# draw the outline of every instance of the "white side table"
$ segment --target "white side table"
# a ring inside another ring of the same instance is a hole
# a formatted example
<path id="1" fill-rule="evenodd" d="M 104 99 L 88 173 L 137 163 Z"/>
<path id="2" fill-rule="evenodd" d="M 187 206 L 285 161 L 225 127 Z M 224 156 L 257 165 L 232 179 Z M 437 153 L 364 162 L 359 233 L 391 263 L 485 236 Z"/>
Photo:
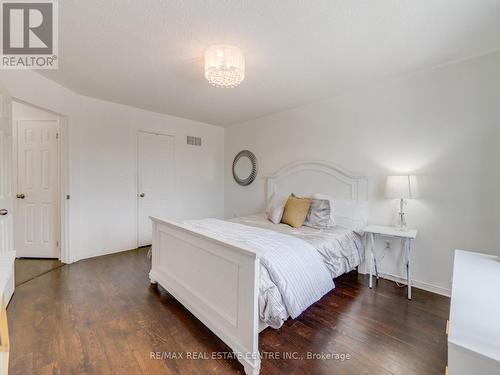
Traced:
<path id="1" fill-rule="evenodd" d="M 374 252 L 375 236 L 395 238 L 399 238 L 403 240 L 403 251 L 405 251 L 406 257 L 407 280 L 408 292 L 408 298 L 410 301 L 412 297 L 411 290 L 411 261 L 412 241 L 416 238 L 418 230 L 414 229 L 410 229 L 402 230 L 398 228 L 390 226 L 369 225 L 363 229 L 365 234 L 369 236 L 370 244 L 370 270 L 369 287 L 373 288 L 373 268 L 375 267 L 376 275 L 378 279 L 378 271 Z"/>

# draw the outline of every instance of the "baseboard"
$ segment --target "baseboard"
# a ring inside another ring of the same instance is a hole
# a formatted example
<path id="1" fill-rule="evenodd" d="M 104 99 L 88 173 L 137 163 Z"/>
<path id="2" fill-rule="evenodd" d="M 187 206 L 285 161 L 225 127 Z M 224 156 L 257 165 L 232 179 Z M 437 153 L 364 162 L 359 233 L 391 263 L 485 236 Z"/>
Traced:
<path id="1" fill-rule="evenodd" d="M 75 263 L 76 262 L 82 260 L 94 258 L 102 256 L 110 255 L 114 254 L 128 251 L 135 250 L 135 247 L 134 249 L 128 248 L 129 249 L 125 249 L 111 250 L 94 253 L 89 254 L 84 256 L 73 258 L 71 259 L 71 263 Z M 70 263 L 66 263 L 69 264 L 71 264 Z"/>
<path id="2" fill-rule="evenodd" d="M 416 288 L 424 290 L 447 297 L 451 297 L 451 290 L 446 288 L 413 279 L 412 282 L 412 286 Z M 402 277 L 390 274 L 379 274 L 380 278 L 389 280 L 403 284 L 406 284 L 407 282 L 406 278 L 402 278 Z"/>
<path id="3" fill-rule="evenodd" d="M 425 282 L 413 279 L 412 282 L 412 286 L 421 289 L 434 293 L 448 297 L 451 297 L 451 289 L 446 288 Z M 379 273 L 380 278 L 386 279 L 406 285 L 407 282 L 406 277 L 402 277 L 387 273 L 383 273 Z M 365 260 L 358 268 L 358 273 L 363 274 L 369 274 L 369 266 Z"/>

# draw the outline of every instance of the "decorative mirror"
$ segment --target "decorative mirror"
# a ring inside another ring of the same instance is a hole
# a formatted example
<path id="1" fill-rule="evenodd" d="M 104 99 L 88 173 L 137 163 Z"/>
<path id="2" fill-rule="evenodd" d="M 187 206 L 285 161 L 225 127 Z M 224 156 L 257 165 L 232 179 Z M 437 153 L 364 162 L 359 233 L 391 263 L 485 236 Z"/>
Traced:
<path id="1" fill-rule="evenodd" d="M 239 185 L 244 186 L 250 185 L 255 179 L 257 174 L 257 160 L 255 156 L 252 152 L 247 150 L 241 151 L 235 156 L 232 167 L 233 178 Z"/>

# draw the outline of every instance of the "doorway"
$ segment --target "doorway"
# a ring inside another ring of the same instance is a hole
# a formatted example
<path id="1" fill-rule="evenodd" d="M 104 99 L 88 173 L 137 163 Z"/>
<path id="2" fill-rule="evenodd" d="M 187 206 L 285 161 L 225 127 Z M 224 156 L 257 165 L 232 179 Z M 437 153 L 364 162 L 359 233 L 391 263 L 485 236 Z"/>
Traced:
<path id="1" fill-rule="evenodd" d="M 12 178 L 11 152 L 12 148 L 12 138 L 5 128 L 0 127 L 0 254 L 12 251 L 13 247 L 13 203 L 11 178 Z"/>
<path id="2" fill-rule="evenodd" d="M 61 233 L 62 212 L 65 204 L 62 198 L 63 193 L 61 170 L 61 135 L 64 119 L 57 114 L 37 108 L 21 102 L 13 102 L 13 134 L 14 138 L 13 169 L 15 208 L 14 223 L 14 244 L 17 258 L 61 258 Z"/>
<path id="3" fill-rule="evenodd" d="M 152 223 L 149 217 L 154 216 L 168 219 L 172 212 L 172 207 L 174 196 L 174 173 L 175 169 L 174 150 L 174 137 L 170 135 L 142 131 L 138 131 L 137 140 L 137 205 L 137 229 L 138 247 L 149 246 L 152 242 Z"/>

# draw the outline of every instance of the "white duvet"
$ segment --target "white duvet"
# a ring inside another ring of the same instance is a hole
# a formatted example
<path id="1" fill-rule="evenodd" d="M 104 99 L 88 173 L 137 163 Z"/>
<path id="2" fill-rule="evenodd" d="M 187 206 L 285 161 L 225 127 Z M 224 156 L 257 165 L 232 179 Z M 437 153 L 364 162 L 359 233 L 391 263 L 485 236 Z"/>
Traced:
<path id="1" fill-rule="evenodd" d="M 194 228 L 216 238 L 243 245 L 259 253 L 261 268 L 266 270 L 260 274 L 262 284 L 262 278 L 269 277 L 278 289 L 288 314 L 293 318 L 297 317 L 312 304 L 317 301 L 325 294 L 334 288 L 334 283 L 326 266 L 321 257 L 313 246 L 303 240 L 287 235 L 264 229 L 216 219 L 205 219 L 183 222 L 186 226 Z"/>
<path id="2" fill-rule="evenodd" d="M 360 234 L 348 228 L 337 226 L 325 229 L 319 229 L 303 226 L 299 228 L 294 228 L 285 224 L 274 224 L 267 219 L 263 213 L 254 215 L 232 219 L 231 221 L 241 224 L 270 230 L 302 239 L 312 245 L 319 253 L 328 268 L 333 279 L 354 269 L 364 260 L 364 248 Z"/>
<path id="3" fill-rule="evenodd" d="M 214 219 L 192 220 L 183 223 L 187 226 L 192 226 L 208 235 L 232 242 L 241 243 L 262 255 L 259 294 L 259 309 L 260 319 L 272 328 L 279 328 L 289 316 L 294 318 L 329 291 L 334 288 L 333 279 L 353 269 L 363 261 L 364 250 L 360 236 L 352 231 L 344 228 L 315 229 L 306 227 L 293 228 L 284 224 L 274 224 L 267 220 L 263 214 L 234 219 L 229 222 Z"/>

